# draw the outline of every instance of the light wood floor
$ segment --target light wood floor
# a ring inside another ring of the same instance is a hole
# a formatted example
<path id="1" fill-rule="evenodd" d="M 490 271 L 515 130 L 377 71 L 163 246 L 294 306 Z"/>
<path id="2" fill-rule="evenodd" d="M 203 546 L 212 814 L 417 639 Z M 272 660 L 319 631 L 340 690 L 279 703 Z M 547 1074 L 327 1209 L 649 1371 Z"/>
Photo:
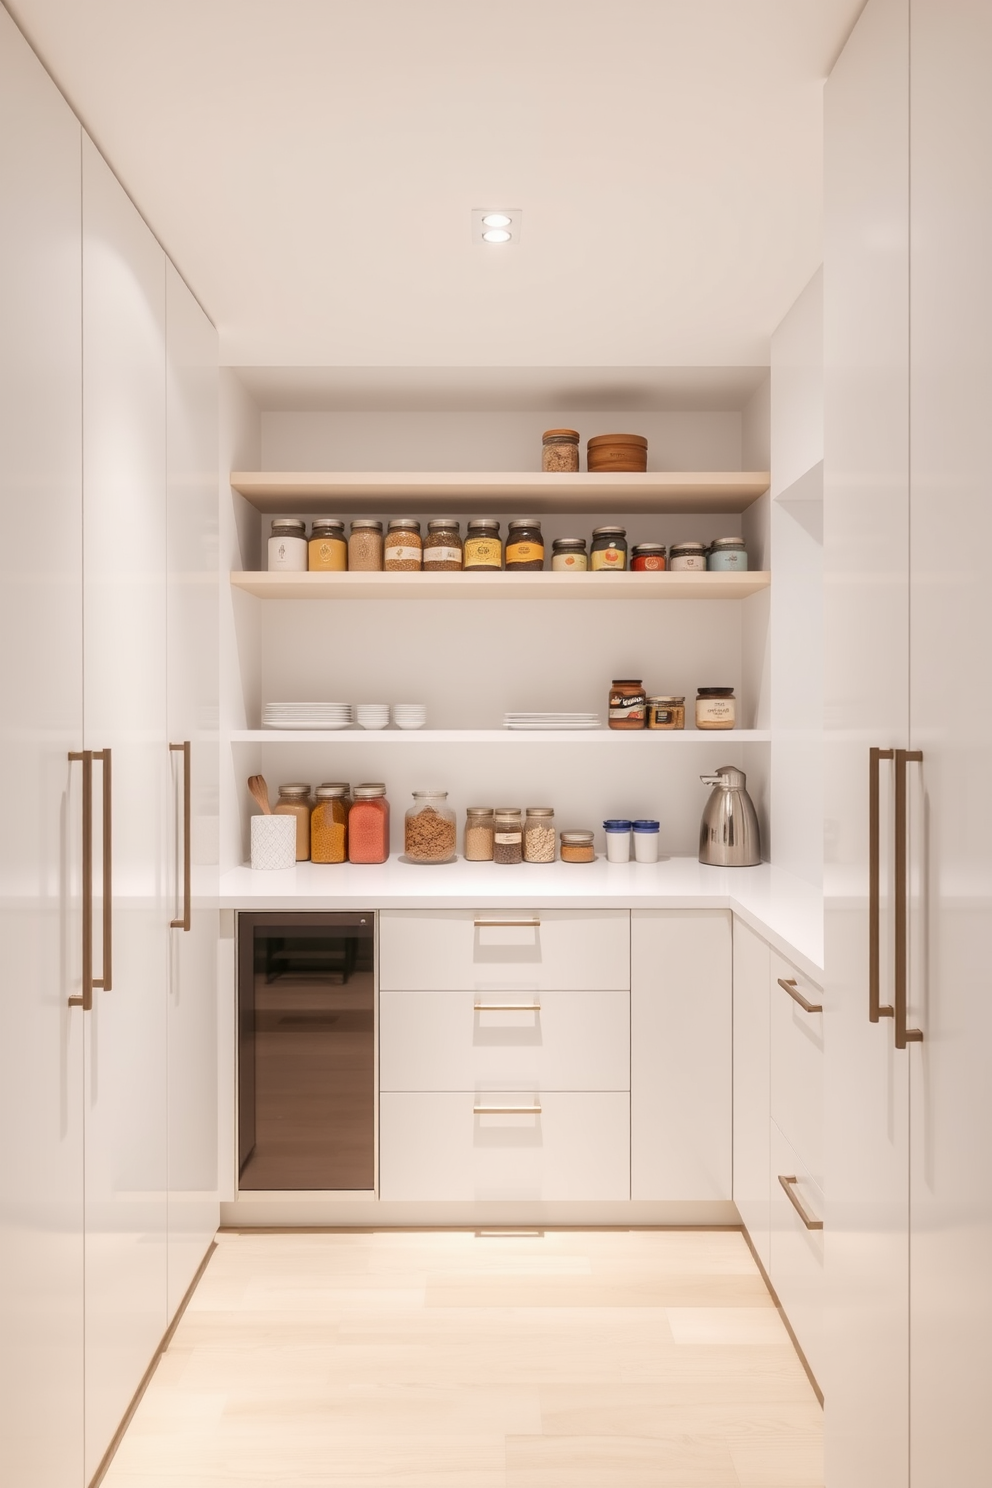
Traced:
<path id="1" fill-rule="evenodd" d="M 291 1488 L 770 1488 L 819 1488 L 823 1481 L 821 1411 L 741 1235 L 731 1232 L 647 1231 L 558 1231 L 530 1237 L 388 1231 L 370 1233 L 224 1234 L 104 1480 L 108 1488 Z"/>

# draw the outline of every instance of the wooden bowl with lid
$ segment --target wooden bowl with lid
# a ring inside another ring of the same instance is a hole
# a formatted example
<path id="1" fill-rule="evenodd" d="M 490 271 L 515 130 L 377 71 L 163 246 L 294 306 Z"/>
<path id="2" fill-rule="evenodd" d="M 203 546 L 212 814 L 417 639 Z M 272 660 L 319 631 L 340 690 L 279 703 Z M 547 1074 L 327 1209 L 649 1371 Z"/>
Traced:
<path id="1" fill-rule="evenodd" d="M 616 471 L 623 472 L 645 472 L 647 467 L 647 438 L 634 434 L 617 433 L 595 436 L 587 441 L 587 467 L 590 472 Z"/>

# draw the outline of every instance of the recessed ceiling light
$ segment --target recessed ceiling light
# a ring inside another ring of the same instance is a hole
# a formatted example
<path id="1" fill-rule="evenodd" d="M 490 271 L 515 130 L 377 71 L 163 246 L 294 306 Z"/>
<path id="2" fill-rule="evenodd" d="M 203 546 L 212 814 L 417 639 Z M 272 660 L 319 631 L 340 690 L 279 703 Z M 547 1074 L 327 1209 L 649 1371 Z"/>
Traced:
<path id="1" fill-rule="evenodd" d="M 490 213 L 482 218 L 483 224 L 488 228 L 506 228 L 510 226 L 512 219 L 507 215 L 500 213 Z"/>
<path id="2" fill-rule="evenodd" d="M 483 233 L 483 241 L 490 243 L 505 243 L 510 241 L 512 236 L 511 233 L 501 228 L 492 228 Z"/>
<path id="3" fill-rule="evenodd" d="M 503 207 L 473 208 L 471 214 L 472 240 L 474 244 L 484 246 L 498 245 L 507 248 L 516 248 L 520 244 L 522 224 L 522 212 L 520 208 Z"/>

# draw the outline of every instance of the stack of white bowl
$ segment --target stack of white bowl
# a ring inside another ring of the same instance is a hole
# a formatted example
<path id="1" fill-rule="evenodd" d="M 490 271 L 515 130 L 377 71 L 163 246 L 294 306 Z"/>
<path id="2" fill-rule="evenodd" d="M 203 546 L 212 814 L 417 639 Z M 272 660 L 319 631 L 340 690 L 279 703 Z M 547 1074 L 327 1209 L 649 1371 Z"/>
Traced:
<path id="1" fill-rule="evenodd" d="M 426 721 L 426 705 L 417 703 L 398 703 L 393 705 L 392 710 L 393 721 L 398 728 L 405 729 L 417 729 L 423 727 Z"/>
<path id="2" fill-rule="evenodd" d="M 362 728 L 375 730 L 387 728 L 389 721 L 389 703 L 356 703 L 354 707 L 355 722 Z"/>

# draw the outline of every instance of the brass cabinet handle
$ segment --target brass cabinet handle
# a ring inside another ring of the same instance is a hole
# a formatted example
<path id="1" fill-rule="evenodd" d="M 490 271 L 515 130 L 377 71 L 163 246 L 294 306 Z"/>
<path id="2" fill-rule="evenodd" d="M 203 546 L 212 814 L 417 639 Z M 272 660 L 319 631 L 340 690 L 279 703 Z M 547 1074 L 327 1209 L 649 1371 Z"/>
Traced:
<path id="1" fill-rule="evenodd" d="M 922 1030 L 907 1028 L 908 1002 L 908 930 L 907 763 L 923 761 L 922 751 L 896 749 L 895 754 L 895 909 L 894 915 L 895 929 L 894 979 L 895 983 L 895 1047 L 903 1051 L 910 1042 L 923 1041 Z"/>
<path id="2" fill-rule="evenodd" d="M 508 927 L 539 928 L 541 924 L 540 918 L 520 918 L 516 919 L 475 919 L 473 925 L 477 928 Z"/>
<path id="3" fill-rule="evenodd" d="M 808 1213 L 796 1195 L 794 1189 L 799 1180 L 795 1175 L 787 1176 L 779 1175 L 778 1180 L 790 1202 L 802 1221 L 807 1230 L 818 1231 L 824 1228 L 823 1221 L 815 1218 Z"/>
<path id="4" fill-rule="evenodd" d="M 880 761 L 893 759 L 893 750 L 870 748 L 869 796 L 869 1021 L 876 1024 L 882 1016 L 892 1017 L 895 1009 L 890 1005 L 882 1005 L 880 1001 L 880 767 Z"/>
<path id="5" fill-rule="evenodd" d="M 108 990 L 112 988 L 112 795 L 111 750 L 69 752 L 69 760 L 83 763 L 82 837 L 82 995 L 69 997 L 69 1006 L 80 1006 L 85 1012 L 93 1009 L 93 988 L 98 987 Z M 101 977 L 94 976 L 93 955 L 93 823 L 92 768 L 94 759 L 100 761 L 103 768 L 103 810 L 102 833 L 103 867 L 103 964 Z"/>
<path id="6" fill-rule="evenodd" d="M 792 978 L 786 979 L 778 978 L 778 985 L 807 1013 L 811 1014 L 822 1013 L 823 1009 L 822 1004 L 814 1004 L 810 1002 L 799 992 L 796 980 Z"/>
<path id="7" fill-rule="evenodd" d="M 522 1105 L 490 1105 L 476 1104 L 473 1108 L 473 1114 L 532 1114 L 539 1115 L 543 1112 L 540 1104 Z"/>
<path id="8" fill-rule="evenodd" d="M 492 1011 L 521 1011 L 539 1013 L 541 1009 L 541 1003 L 524 1004 L 520 1003 L 477 1003 L 473 1007 L 473 1012 Z"/>
<path id="9" fill-rule="evenodd" d="M 170 751 L 181 753 L 183 757 L 183 913 L 181 918 L 175 918 L 170 921 L 170 928 L 179 928 L 186 932 L 191 931 L 191 844 L 190 840 L 191 822 L 191 742 L 187 740 L 180 744 L 169 743 Z"/>
<path id="10" fill-rule="evenodd" d="M 112 987 L 112 941 L 113 919 L 112 850 L 112 785 L 111 750 L 107 748 L 101 751 L 93 751 L 93 758 L 101 761 L 103 772 L 103 811 L 102 834 L 103 884 L 103 957 L 102 976 L 93 980 L 93 985 L 110 991 Z"/>

